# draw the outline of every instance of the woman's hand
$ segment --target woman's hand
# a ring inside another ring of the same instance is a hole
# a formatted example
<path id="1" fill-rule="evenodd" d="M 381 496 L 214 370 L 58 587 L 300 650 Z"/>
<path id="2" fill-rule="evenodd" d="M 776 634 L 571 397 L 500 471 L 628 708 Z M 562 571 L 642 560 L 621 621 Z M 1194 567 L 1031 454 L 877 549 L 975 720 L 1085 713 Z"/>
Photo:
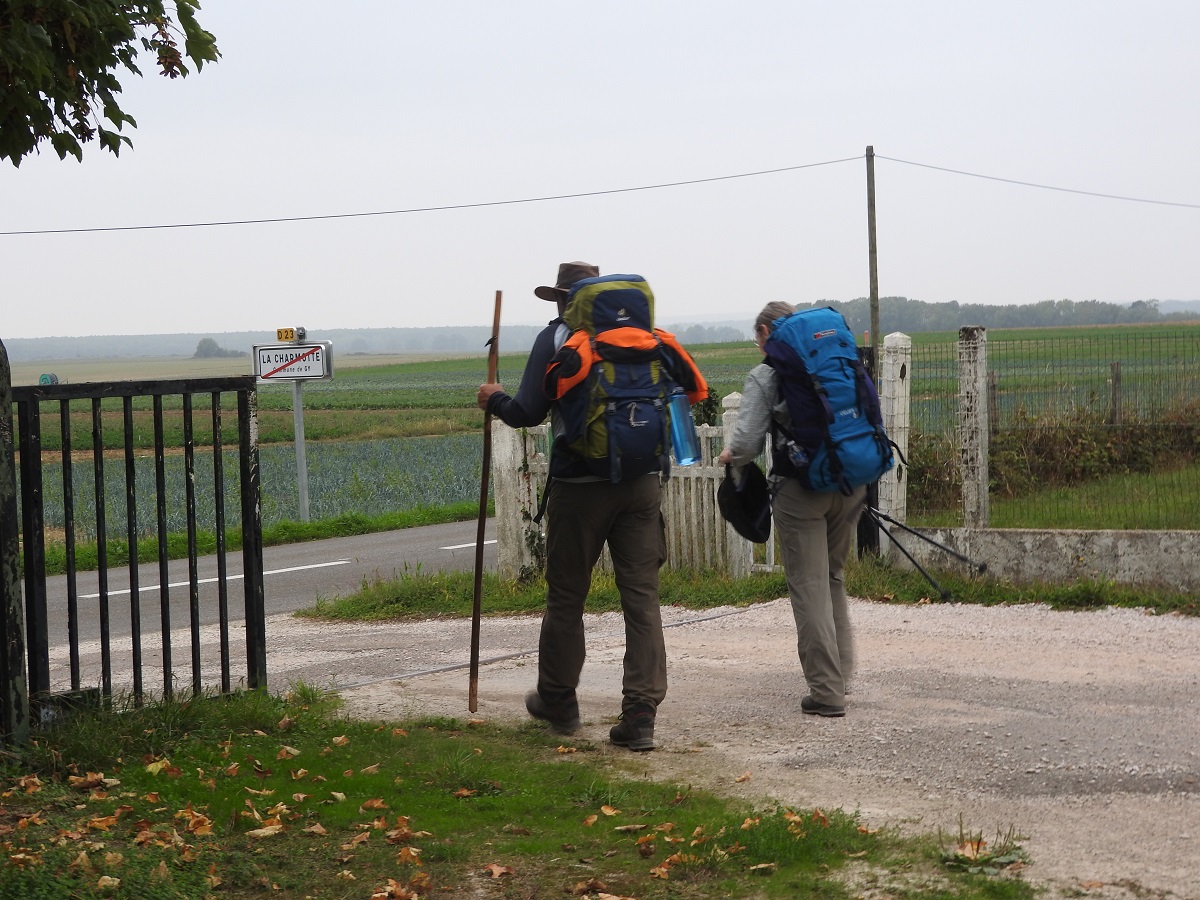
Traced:
<path id="1" fill-rule="evenodd" d="M 723 449 L 717 460 L 718 464 L 723 465 L 728 465 L 732 463 L 733 457 L 732 452 L 727 448 Z"/>

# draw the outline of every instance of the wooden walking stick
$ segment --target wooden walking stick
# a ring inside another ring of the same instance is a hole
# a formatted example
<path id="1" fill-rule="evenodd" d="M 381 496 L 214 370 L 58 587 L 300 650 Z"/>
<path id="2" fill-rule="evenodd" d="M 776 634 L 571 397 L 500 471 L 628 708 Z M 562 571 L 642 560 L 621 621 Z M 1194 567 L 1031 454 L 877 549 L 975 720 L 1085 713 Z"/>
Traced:
<path id="1" fill-rule="evenodd" d="M 483 558 L 491 456 L 491 414 L 485 411 L 481 483 L 475 555 L 474 588 L 470 662 L 468 710 L 476 713 L 478 705 L 478 680 L 482 590 Z M 487 383 L 493 383 L 497 381 L 498 347 L 502 292 L 497 290 L 495 296 L 494 319 L 489 346 Z"/>

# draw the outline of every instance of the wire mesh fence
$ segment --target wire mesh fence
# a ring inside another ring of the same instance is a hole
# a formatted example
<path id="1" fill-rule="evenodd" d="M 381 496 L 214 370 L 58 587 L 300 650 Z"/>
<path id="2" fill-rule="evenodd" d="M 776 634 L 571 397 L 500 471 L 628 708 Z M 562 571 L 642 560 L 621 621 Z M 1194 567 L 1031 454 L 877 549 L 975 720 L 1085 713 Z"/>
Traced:
<path id="1" fill-rule="evenodd" d="M 988 341 L 988 457 L 991 522 L 992 527 L 1109 529 L 1200 529 L 1200 327 L 1173 329 L 1075 329 L 1056 337 Z M 913 522 L 942 525 L 959 524 L 962 486 L 958 476 L 958 360 L 955 342 L 914 345 L 912 357 L 912 425 L 908 511 Z"/>

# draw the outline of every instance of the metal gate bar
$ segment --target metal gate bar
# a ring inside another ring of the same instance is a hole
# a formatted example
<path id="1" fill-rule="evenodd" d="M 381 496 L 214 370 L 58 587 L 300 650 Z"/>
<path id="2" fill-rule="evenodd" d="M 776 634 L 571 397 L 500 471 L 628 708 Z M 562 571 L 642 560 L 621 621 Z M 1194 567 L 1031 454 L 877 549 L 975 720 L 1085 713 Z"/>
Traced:
<path id="1" fill-rule="evenodd" d="M 74 464 L 71 401 L 90 402 L 92 478 L 94 486 L 98 595 L 94 621 L 100 632 L 100 695 L 111 698 L 114 690 L 114 609 L 111 602 L 107 482 L 119 472 L 125 484 L 124 537 L 128 543 L 130 661 L 134 701 L 141 702 L 145 689 L 141 604 L 145 590 L 140 581 L 138 543 L 141 536 L 135 426 L 136 398 L 149 398 L 153 421 L 155 535 L 158 561 L 164 697 L 174 692 L 170 596 L 168 490 L 164 397 L 178 398 L 183 434 L 183 500 L 186 519 L 191 692 L 199 695 L 205 688 L 202 652 L 195 396 L 207 394 L 211 401 L 213 472 L 212 510 L 216 539 L 216 615 L 219 632 L 220 690 L 229 692 L 236 682 L 231 664 L 228 545 L 225 496 L 223 394 L 236 393 L 238 422 L 236 448 L 239 464 L 246 654 L 245 686 L 266 688 L 265 602 L 262 549 L 256 388 L 254 376 L 166 381 L 11 387 L 6 353 L 0 342 L 0 573 L 0 642 L 0 742 L 27 737 L 31 709 L 40 715 L 54 700 L 51 678 L 49 600 L 46 573 L 46 507 L 41 403 L 56 402 L 61 438 L 63 548 L 66 566 L 65 610 L 71 692 L 86 690 L 80 651 L 83 612 L 77 579 L 79 494 L 73 479 L 82 474 Z M 120 440 L 124 465 L 111 472 L 105 464 L 105 400 L 120 398 Z M 13 420 L 19 428 L 20 483 L 17 487 Z M 19 563 L 24 559 L 24 599 L 21 603 Z M 16 505 L 18 489 L 22 500 L 18 527 Z M 67 672 L 60 672 L 57 684 L 66 684 Z"/>

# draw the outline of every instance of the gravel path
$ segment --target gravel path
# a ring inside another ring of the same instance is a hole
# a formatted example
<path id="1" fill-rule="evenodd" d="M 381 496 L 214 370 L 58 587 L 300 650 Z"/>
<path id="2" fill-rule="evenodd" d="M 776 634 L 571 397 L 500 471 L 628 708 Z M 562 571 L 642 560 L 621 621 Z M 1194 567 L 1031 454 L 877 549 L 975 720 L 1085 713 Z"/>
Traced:
<path id="1" fill-rule="evenodd" d="M 735 796 L 859 811 L 869 824 L 957 831 L 959 820 L 988 838 L 1015 825 L 1034 861 L 1025 876 L 1055 897 L 1200 899 L 1200 620 L 1122 610 L 1067 614 L 1035 606 L 987 608 L 946 604 L 902 606 L 852 601 L 861 663 L 844 720 L 800 716 L 799 700 L 805 692 L 795 655 L 793 622 L 785 600 L 748 608 L 707 614 L 665 609 L 671 689 L 657 719 L 658 753 L 638 755 L 655 777 L 689 782 Z M 362 626 L 333 626 L 280 617 L 269 623 L 271 653 L 269 668 L 274 686 L 291 678 L 339 686 L 352 714 L 380 719 L 426 714 L 467 718 L 467 670 L 428 671 L 464 662 L 470 624 L 459 620 Z M 524 718 L 522 698 L 534 680 L 537 619 L 485 619 L 481 637 L 482 666 L 477 716 L 509 722 Z M 581 685 L 582 737 L 617 755 L 605 737 L 618 709 L 622 634 L 619 615 L 589 616 L 589 656 Z"/>

